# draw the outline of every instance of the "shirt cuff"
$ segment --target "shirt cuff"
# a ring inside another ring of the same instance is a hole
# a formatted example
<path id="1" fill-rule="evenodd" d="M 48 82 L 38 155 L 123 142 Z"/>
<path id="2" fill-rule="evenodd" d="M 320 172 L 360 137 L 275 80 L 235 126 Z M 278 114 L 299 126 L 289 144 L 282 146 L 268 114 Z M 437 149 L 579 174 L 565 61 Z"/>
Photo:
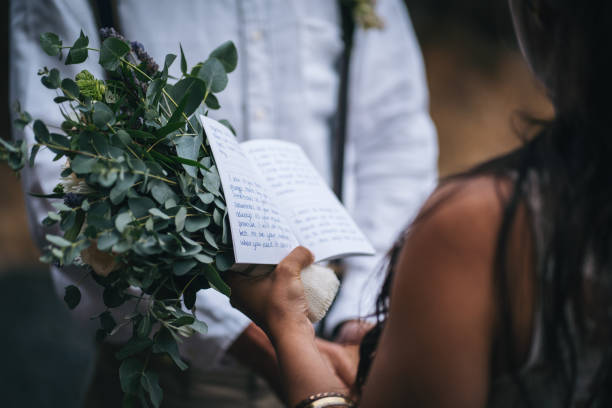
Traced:
<path id="1" fill-rule="evenodd" d="M 342 282 L 338 296 L 326 318 L 324 332 L 325 336 L 331 336 L 339 325 L 347 321 L 354 320 L 369 320 L 373 315 L 375 311 L 376 300 L 385 277 L 385 271 L 378 267 L 382 258 L 381 254 L 370 258 L 355 258 L 344 261 L 347 272 Z"/>
<path id="2" fill-rule="evenodd" d="M 204 370 L 218 366 L 226 355 L 228 349 L 250 323 L 250 319 L 236 309 L 231 306 L 227 297 L 213 289 L 209 289 L 198 292 L 196 304 L 196 315 L 197 319 L 207 324 L 208 328 L 207 334 L 196 333 L 184 342 L 181 346 L 181 353 L 186 359 L 199 368 Z"/>

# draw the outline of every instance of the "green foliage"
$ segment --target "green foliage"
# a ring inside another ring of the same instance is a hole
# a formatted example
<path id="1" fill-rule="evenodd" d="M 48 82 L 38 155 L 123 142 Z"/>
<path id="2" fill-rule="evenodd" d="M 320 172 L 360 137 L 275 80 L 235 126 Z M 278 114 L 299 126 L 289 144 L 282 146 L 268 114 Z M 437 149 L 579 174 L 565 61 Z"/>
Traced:
<path id="1" fill-rule="evenodd" d="M 65 288 L 65 294 L 64 299 L 66 303 L 70 309 L 74 309 L 80 302 L 81 298 L 81 294 L 79 289 L 75 286 L 73 285 L 69 285 L 69 286 Z"/>
<path id="2" fill-rule="evenodd" d="M 218 59 L 213 57 L 204 62 L 198 72 L 198 76 L 206 85 L 206 96 L 211 92 L 220 92 L 225 88 L 228 82 L 228 78 L 223 64 Z"/>
<path id="3" fill-rule="evenodd" d="M 210 57 L 218 59 L 223 65 L 227 73 L 231 72 L 236 68 L 238 60 L 238 54 L 235 46 L 233 42 L 227 41 L 215 49 L 210 55 Z"/>
<path id="4" fill-rule="evenodd" d="M 56 34 L 48 32 L 40 35 L 40 43 L 42 48 L 44 52 L 51 56 L 56 56 L 60 55 L 62 44 L 62 42 Z"/>
<path id="5" fill-rule="evenodd" d="M 49 73 L 48 75 L 44 76 L 41 77 L 41 81 L 43 85 L 50 89 L 56 89 L 60 87 L 60 77 L 59 70 L 55 68 L 53 68 Z"/>
<path id="6" fill-rule="evenodd" d="M 65 61 L 65 65 L 83 63 L 87 59 L 88 55 L 88 49 L 89 41 L 88 37 L 84 35 L 81 30 L 79 37 L 70 49 Z"/>
<path id="7" fill-rule="evenodd" d="M 105 40 L 102 44 L 99 55 L 99 63 L 106 71 L 115 71 L 120 66 L 122 58 L 129 52 L 131 48 L 126 42 L 116 38 L 110 37 Z"/>
<path id="8" fill-rule="evenodd" d="M 106 38 L 99 51 L 89 48 L 89 38 L 82 32 L 71 47 L 65 46 L 56 34 L 46 33 L 40 36 L 41 47 L 48 55 L 61 57 L 61 49 L 69 49 L 65 64 L 79 64 L 87 60 L 89 51 L 99 52 L 99 63 L 108 73 L 108 79 L 97 78 L 84 69 L 74 78 L 62 78 L 59 70 L 43 68 L 40 72 L 42 85 L 57 92 L 55 99 L 63 119 L 59 132 L 17 108 L 16 129 L 31 125 L 36 143 L 30 148 L 29 161 L 32 166 L 39 150 L 44 147 L 56 154 L 55 160 L 67 161 L 61 176 L 65 178 L 52 194 L 41 197 L 58 200 L 42 225 L 58 227 L 60 232 L 46 235 L 48 245 L 40 260 L 62 266 L 83 263 L 87 249 L 103 259 L 103 266 L 92 260 L 90 267 L 105 271 L 107 276 L 91 274 L 102 290 L 105 309 L 97 317 L 101 325 L 97 335 L 100 339 L 130 325 L 134 336 L 116 355 L 122 362 L 119 375 L 127 403 L 147 402 L 158 408 L 163 397 L 157 375 L 147 367 L 150 353 L 167 354 L 182 371 L 188 367 L 180 358 L 178 346 L 182 337 L 208 332 L 206 324 L 185 311 L 194 308 L 197 291 L 213 288 L 228 296 L 230 291 L 222 275 L 234 262 L 227 210 L 218 172 L 205 135 L 195 114 L 221 108 L 216 94 L 227 87 L 229 73 L 237 67 L 237 53 L 234 44 L 228 41 L 215 49 L 206 60 L 196 63 L 190 71 L 183 49 L 180 45 L 181 79 L 169 78 L 168 70 L 177 55 L 167 54 L 161 71 L 147 74 L 127 42 L 114 37 Z M 12 143 L 0 139 L 0 158 L 18 172 L 28 160 L 28 145 L 23 141 Z M 130 300 L 138 304 L 136 312 L 115 321 L 111 311 Z M 80 289 L 72 285 L 66 288 L 64 299 L 70 309 L 77 307 L 81 299 Z"/>

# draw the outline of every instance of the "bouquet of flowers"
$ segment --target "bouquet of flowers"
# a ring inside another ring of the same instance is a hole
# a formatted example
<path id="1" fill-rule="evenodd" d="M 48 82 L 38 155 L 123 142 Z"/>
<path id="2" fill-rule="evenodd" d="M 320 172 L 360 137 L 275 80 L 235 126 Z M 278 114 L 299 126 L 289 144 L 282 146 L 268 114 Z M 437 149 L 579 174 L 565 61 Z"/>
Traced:
<path id="1" fill-rule="evenodd" d="M 43 86 L 57 91 L 56 102 L 63 118 L 61 133 L 50 131 L 51 127 L 20 110 L 15 125 L 22 128 L 31 125 L 36 141 L 28 155 L 32 166 L 40 149 L 48 149 L 66 162 L 59 184 L 48 198 L 59 199 L 52 204 L 57 211 L 49 213 L 43 224 L 59 232 L 45 236 L 49 244 L 40 260 L 60 266 L 74 264 L 88 266 L 92 276 L 103 288 L 103 300 L 107 309 L 98 316 L 100 327 L 97 334 L 100 339 L 129 324 L 134 335 L 116 355 L 122 361 L 119 374 L 126 400 L 159 406 L 163 395 L 157 375 L 147 367 L 150 353 L 166 353 L 181 370 L 188 366 L 180 359 L 177 343 L 196 332 L 205 333 L 207 326 L 186 311 L 194 308 L 197 291 L 211 287 L 229 296 L 229 290 L 220 275 L 234 263 L 226 206 L 218 172 L 202 127 L 195 115 L 220 108 L 217 96 L 228 84 L 228 75 L 237 65 L 237 51 L 232 41 L 221 44 L 203 61 L 189 68 L 181 46 L 180 51 L 181 78 L 171 78 L 168 72 L 177 55 L 168 54 L 160 68 L 139 43 L 127 41 L 113 29 L 103 29 L 100 50 L 89 47 L 89 39 L 83 32 L 71 46 L 65 46 L 57 35 L 47 32 L 39 37 L 44 52 L 69 64 L 83 63 L 92 51 L 99 54 L 98 61 L 107 73 L 107 79 L 96 78 L 85 69 L 73 78 L 61 78 L 58 69 L 42 69 L 39 73 Z M 16 171 L 20 170 L 28 159 L 26 142 L 9 143 L 0 139 L 0 158 Z M 117 323 L 109 311 L 130 300 L 134 302 L 134 313 Z M 81 298 L 79 289 L 72 285 L 66 288 L 64 299 L 70 308 L 76 308 Z M 230 128 L 228 121 L 220 121 Z"/>

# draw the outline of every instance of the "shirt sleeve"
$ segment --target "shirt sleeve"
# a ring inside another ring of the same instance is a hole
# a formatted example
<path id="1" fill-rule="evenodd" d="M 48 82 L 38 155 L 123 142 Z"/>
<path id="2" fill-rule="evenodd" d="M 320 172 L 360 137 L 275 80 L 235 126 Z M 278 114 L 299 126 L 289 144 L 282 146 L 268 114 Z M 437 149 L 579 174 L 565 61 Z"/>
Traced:
<path id="1" fill-rule="evenodd" d="M 74 2 L 31 0 L 11 1 L 10 10 L 10 95 L 11 103 L 18 101 L 24 111 L 29 112 L 34 119 L 40 119 L 50 127 L 59 127 L 61 120 L 59 109 L 53 101 L 56 91 L 45 88 L 36 72 L 42 67 L 59 68 L 61 77 L 73 77 L 85 68 L 97 77 L 102 77 L 103 73 L 97 62 L 97 54 L 91 53 L 85 64 L 67 65 L 55 58 L 45 54 L 39 44 L 40 33 L 51 32 L 56 33 L 64 41 L 64 45 L 71 45 L 78 37 L 81 29 L 88 36 L 92 47 L 99 47 L 98 31 L 93 12 L 87 1 Z M 203 368 L 216 364 L 228 348 L 249 323 L 249 319 L 232 307 L 225 296 L 211 289 L 198 292 L 196 305 L 197 318 L 208 324 L 209 330 L 207 335 L 196 334 L 180 347 L 185 358 Z M 89 329 L 93 339 L 93 332 L 98 326 L 96 321 L 90 319 L 105 310 L 100 287 L 90 278 L 84 278 L 84 270 L 75 267 L 59 268 L 52 267 L 51 272 L 58 295 L 63 298 L 65 285 L 76 284 L 82 292 L 82 300 L 74 312 L 83 327 Z M 22 184 L 25 192 L 49 194 L 57 184 L 63 165 L 62 161 L 53 161 L 54 153 L 41 148 L 33 168 L 26 166 L 22 172 Z M 49 200 L 26 195 L 29 228 L 36 243 L 40 248 L 47 246 L 44 236 L 52 231 L 42 227 L 42 221 L 49 211 L 55 211 Z M 33 132 L 28 126 L 24 131 L 14 130 L 14 139 L 26 139 L 30 147 L 35 143 Z M 133 304 L 114 311 L 116 320 L 121 321 L 123 316 L 133 311 Z M 109 341 L 120 342 L 129 339 L 129 330 L 121 330 Z"/>
<path id="2" fill-rule="evenodd" d="M 355 220 L 376 249 L 377 255 L 373 257 L 353 257 L 345 261 L 346 270 L 341 288 L 335 303 L 327 318 L 326 330 L 331 333 L 341 322 L 373 314 L 375 300 L 384 278 L 382 259 L 398 235 L 412 219 L 437 182 L 437 145 L 436 132 L 428 112 L 428 94 L 422 56 L 405 6 L 400 0 L 380 0 L 377 4 L 377 11 L 384 21 L 384 29 L 356 30 L 349 83 L 349 108 L 345 171 L 345 201 Z"/>

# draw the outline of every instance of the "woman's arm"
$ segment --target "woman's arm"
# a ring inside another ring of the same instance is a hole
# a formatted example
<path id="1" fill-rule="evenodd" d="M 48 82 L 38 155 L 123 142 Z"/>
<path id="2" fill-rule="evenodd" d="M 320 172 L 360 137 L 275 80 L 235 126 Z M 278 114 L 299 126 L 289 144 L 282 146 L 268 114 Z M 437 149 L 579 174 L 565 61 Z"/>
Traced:
<path id="1" fill-rule="evenodd" d="M 299 246 L 285 258 L 268 277 L 254 279 L 240 275 L 229 276 L 229 282 L 232 289 L 231 304 L 243 311 L 268 334 L 275 348 L 283 381 L 286 387 L 289 406 L 293 406 L 309 396 L 317 393 L 334 391 L 347 393 L 347 388 L 335 373 L 328 361 L 317 347 L 313 327 L 306 314 L 308 308 L 300 278 L 300 271 L 312 263 L 313 257 L 309 250 Z"/>
<path id="2" fill-rule="evenodd" d="M 410 230 L 397 265 L 392 289 L 389 316 L 362 393 L 360 407 L 478 407 L 485 406 L 491 373 L 491 356 L 496 320 L 492 269 L 502 210 L 499 185 L 494 179 L 482 177 L 471 181 L 451 184 L 437 191 L 425 206 L 424 215 Z M 232 282 L 233 303 L 243 310 L 267 331 L 274 344 L 292 404 L 314 393 L 343 389 L 341 383 L 322 359 L 315 346 L 312 328 L 306 317 L 306 306 L 298 272 L 310 262 L 308 250 L 298 248 L 284 260 L 270 277 L 256 281 L 245 279 Z M 519 320 L 530 321 L 531 313 L 525 313 Z"/>
<path id="3" fill-rule="evenodd" d="M 492 266 L 501 206 L 492 180 L 484 179 L 461 185 L 451 185 L 436 192 L 426 207 L 423 218 L 412 227 L 406 240 L 396 267 L 391 296 L 389 315 L 374 358 L 373 364 L 362 393 L 361 406 L 366 407 L 484 407 L 487 398 L 490 360 L 494 321 Z"/>

